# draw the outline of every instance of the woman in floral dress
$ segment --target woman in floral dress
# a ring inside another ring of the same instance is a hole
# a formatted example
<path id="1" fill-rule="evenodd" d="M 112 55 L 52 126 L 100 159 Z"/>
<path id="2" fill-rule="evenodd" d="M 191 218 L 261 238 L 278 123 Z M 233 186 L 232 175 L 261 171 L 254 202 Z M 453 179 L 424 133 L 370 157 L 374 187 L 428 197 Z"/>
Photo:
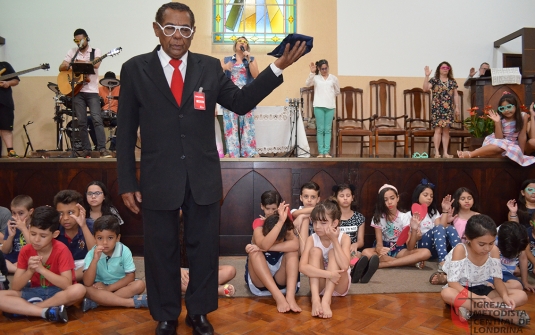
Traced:
<path id="1" fill-rule="evenodd" d="M 427 65 L 425 68 L 425 77 L 423 85 L 424 92 L 432 91 L 431 114 L 431 126 L 435 129 L 433 141 L 435 149 L 435 158 L 440 158 L 440 145 L 442 141 L 443 154 L 444 158 L 452 158 L 453 156 L 448 154 L 448 147 L 450 138 L 449 131 L 449 127 L 454 121 L 454 110 L 456 115 L 460 115 L 459 110 L 459 96 L 457 90 L 458 85 L 453 76 L 451 65 L 447 62 L 443 62 L 438 65 L 433 78 L 429 79 L 431 71 Z"/>
<path id="2" fill-rule="evenodd" d="M 223 112 L 224 132 L 224 137 L 226 142 L 227 150 L 225 157 L 237 158 L 242 157 L 259 157 L 258 153 L 256 149 L 256 145 L 254 119 L 252 111 L 242 116 L 240 116 L 222 107 Z M 237 86 L 241 88 L 252 81 L 259 73 L 257 62 L 255 61 L 254 57 L 250 56 L 250 49 L 248 41 L 245 37 L 240 37 L 236 39 L 233 48 L 235 52 L 234 56 L 225 57 L 221 64 L 226 76 L 232 80 Z"/>

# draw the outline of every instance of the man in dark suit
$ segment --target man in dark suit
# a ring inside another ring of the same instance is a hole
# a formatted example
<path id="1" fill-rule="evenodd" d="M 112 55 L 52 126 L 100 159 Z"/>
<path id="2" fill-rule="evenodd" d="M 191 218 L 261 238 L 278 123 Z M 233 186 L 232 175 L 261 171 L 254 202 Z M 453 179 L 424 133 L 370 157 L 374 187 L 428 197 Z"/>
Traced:
<path id="1" fill-rule="evenodd" d="M 185 242 L 190 269 L 189 285 L 186 292 L 187 324 L 192 327 L 194 334 L 213 334 L 213 329 L 205 314 L 217 309 L 220 200 L 222 196 L 222 184 L 219 158 L 216 146 L 214 127 L 214 113 L 216 102 L 238 114 L 246 114 L 282 82 L 281 70 L 292 64 L 304 53 L 306 43 L 298 43 L 290 51 L 289 44 L 283 55 L 267 68 L 250 84 L 240 89 L 225 76 L 218 59 L 203 55 L 188 52 L 195 29 L 193 12 L 184 4 L 172 2 L 161 6 L 152 27 L 161 44 L 153 52 L 134 57 L 124 64 L 121 73 L 122 88 L 119 102 L 117 148 L 119 191 L 126 206 L 135 213 L 140 212 L 136 202 L 142 203 L 143 213 L 145 265 L 149 307 L 153 318 L 159 322 L 155 334 L 175 334 L 181 307 L 179 224 L 179 211 L 183 210 Z M 134 153 L 138 126 L 142 143 L 139 187 L 136 177 L 136 165 Z M 176 92 L 176 83 L 181 82 L 181 94 Z M 178 59 L 182 64 L 170 65 Z"/>

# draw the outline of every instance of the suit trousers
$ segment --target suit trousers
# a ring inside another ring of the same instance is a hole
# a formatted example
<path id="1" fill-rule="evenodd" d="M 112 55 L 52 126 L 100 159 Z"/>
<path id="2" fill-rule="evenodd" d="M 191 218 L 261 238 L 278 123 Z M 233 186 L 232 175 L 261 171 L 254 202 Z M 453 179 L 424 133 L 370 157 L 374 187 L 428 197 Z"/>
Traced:
<path id="1" fill-rule="evenodd" d="M 180 222 L 180 209 L 172 210 L 154 210 L 143 208 L 145 266 L 148 301 L 150 312 L 153 318 L 158 321 L 176 320 L 181 312 L 180 244 L 179 240 Z M 189 265 L 189 282 L 185 297 L 186 307 L 189 314 L 206 314 L 217 309 L 218 297 L 219 224 L 220 210 L 220 201 L 207 205 L 196 204 L 187 181 L 184 201 L 181 207 L 184 220 L 184 239 Z"/>

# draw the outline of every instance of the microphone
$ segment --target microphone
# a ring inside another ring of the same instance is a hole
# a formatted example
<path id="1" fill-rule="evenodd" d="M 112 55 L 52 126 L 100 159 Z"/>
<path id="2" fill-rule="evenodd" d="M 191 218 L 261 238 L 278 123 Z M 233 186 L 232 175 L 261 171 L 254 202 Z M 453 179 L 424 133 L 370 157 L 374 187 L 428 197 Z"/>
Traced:
<path id="1" fill-rule="evenodd" d="M 84 47 L 85 43 L 85 38 L 83 38 L 80 42 L 78 47 L 80 48 L 78 49 L 82 49 Z"/>
<path id="2" fill-rule="evenodd" d="M 248 59 L 250 58 L 247 56 L 245 56 L 244 60 L 243 58 L 244 65 L 248 65 L 249 61 Z M 246 51 L 243 45 L 241 45 L 240 48 L 241 51 L 244 52 Z"/>

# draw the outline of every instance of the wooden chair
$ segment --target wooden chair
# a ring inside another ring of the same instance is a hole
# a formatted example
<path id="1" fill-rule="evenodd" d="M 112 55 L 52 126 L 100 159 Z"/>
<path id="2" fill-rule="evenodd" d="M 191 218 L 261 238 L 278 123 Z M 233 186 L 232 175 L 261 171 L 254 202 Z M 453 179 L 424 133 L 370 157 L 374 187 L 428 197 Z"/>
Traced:
<path id="1" fill-rule="evenodd" d="M 432 139 L 434 134 L 434 130 L 431 126 L 430 106 L 431 102 L 430 92 L 424 92 L 422 88 L 415 88 L 411 89 L 403 90 L 404 102 L 404 106 L 405 114 L 409 116 L 406 120 L 406 129 L 408 130 L 411 141 L 411 158 L 414 153 L 415 143 L 427 143 L 428 146 L 427 151 L 428 157 L 431 153 Z M 427 138 L 427 141 L 417 141 L 418 138 Z"/>
<path id="2" fill-rule="evenodd" d="M 463 96 L 463 91 L 458 91 L 460 104 L 460 118 L 450 126 L 450 152 L 451 150 L 451 144 L 459 144 L 461 152 L 462 151 L 469 148 L 465 140 L 465 139 L 471 137 L 470 133 L 464 126 L 463 121 L 465 118 L 465 114 Z"/>
<path id="3" fill-rule="evenodd" d="M 345 140 L 349 143 L 360 143 L 360 157 L 363 157 L 363 154 L 366 141 L 363 139 L 367 136 L 368 137 L 367 146 L 369 149 L 368 157 L 372 157 L 372 147 L 371 143 L 373 134 L 369 129 L 370 118 L 364 118 L 363 97 L 363 90 L 358 88 L 348 86 L 340 89 L 340 94 L 337 98 L 337 105 L 336 109 L 337 113 L 337 136 L 338 142 L 337 149 L 337 156 L 340 157 L 342 153 L 342 146 L 344 141 L 343 137 L 356 138 L 353 140 Z M 368 121 L 368 125 L 366 125 L 366 121 Z"/>
<path id="4" fill-rule="evenodd" d="M 394 157 L 396 157 L 397 147 L 404 147 L 404 157 L 408 157 L 408 134 L 405 128 L 405 121 L 407 115 L 397 116 L 396 97 L 396 83 L 385 79 L 381 79 L 376 81 L 370 81 L 370 102 L 371 130 L 374 135 L 375 157 L 379 157 L 379 143 L 394 143 Z M 403 138 L 398 139 L 399 135 Z M 401 125 L 398 123 L 401 119 Z"/>
<path id="5" fill-rule="evenodd" d="M 313 86 L 309 87 L 304 87 L 300 88 L 300 96 L 302 104 L 303 119 L 310 121 L 314 116 L 314 110 L 313 106 L 314 96 L 314 87 Z M 331 153 L 336 153 L 337 152 L 336 148 L 337 144 L 336 137 L 336 123 L 333 117 L 333 123 L 331 141 Z M 317 133 L 317 129 L 311 129 L 305 126 L 305 131 L 307 138 L 308 142 L 318 142 L 316 137 Z M 310 144 L 311 155 L 314 147 Z M 315 149 L 317 152 L 317 144 Z"/>

